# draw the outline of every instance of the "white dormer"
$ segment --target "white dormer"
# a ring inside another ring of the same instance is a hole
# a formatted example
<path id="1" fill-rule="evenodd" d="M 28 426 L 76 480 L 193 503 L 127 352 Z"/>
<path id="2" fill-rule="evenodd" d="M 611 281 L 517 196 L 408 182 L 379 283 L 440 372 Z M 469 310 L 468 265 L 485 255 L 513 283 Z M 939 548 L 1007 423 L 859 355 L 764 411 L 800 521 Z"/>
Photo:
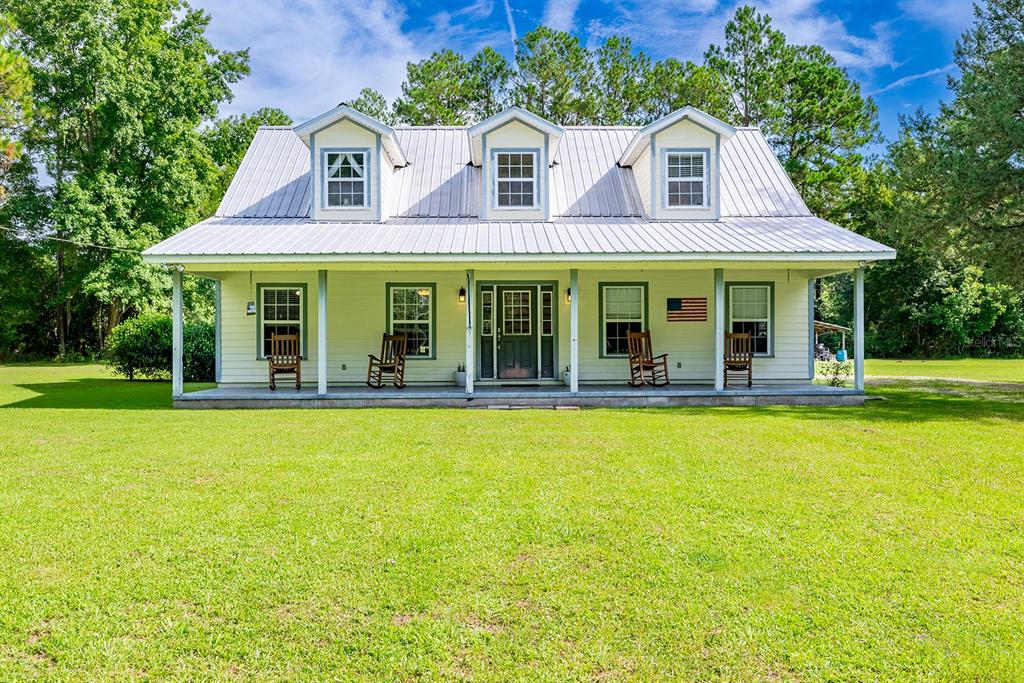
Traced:
<path id="1" fill-rule="evenodd" d="M 736 129 L 712 116 L 688 105 L 652 123 L 638 131 L 620 157 L 619 165 L 631 167 L 646 214 L 653 219 L 678 220 L 717 220 L 721 217 L 720 198 L 720 158 L 721 142 L 735 134 Z"/>
<path id="2" fill-rule="evenodd" d="M 407 165 L 407 160 L 394 132 L 390 127 L 347 106 L 342 105 L 294 128 L 294 132 L 304 141 L 310 150 L 311 216 L 312 220 L 369 221 L 387 218 L 388 201 L 395 169 Z"/>
<path id="3" fill-rule="evenodd" d="M 482 168 L 481 218 L 485 220 L 546 220 L 550 218 L 550 167 L 564 133 L 562 128 L 515 105 L 490 117 L 468 129 L 472 163 Z"/>

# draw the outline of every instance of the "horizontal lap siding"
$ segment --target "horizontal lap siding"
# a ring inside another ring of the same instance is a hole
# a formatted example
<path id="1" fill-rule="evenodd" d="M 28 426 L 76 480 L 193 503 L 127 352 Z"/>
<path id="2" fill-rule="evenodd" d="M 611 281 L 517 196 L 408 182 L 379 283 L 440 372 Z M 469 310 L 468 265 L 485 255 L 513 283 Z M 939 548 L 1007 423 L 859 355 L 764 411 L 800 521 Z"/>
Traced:
<path id="1" fill-rule="evenodd" d="M 435 359 L 409 360 L 406 380 L 415 383 L 451 383 L 453 370 L 465 360 L 465 305 L 457 301 L 458 290 L 466 283 L 463 271 L 328 271 L 328 377 L 331 384 L 358 383 L 365 381 L 367 354 L 379 352 L 381 334 L 386 330 L 386 283 L 436 283 Z M 714 288 L 711 270 L 651 271 L 614 270 L 602 271 L 580 270 L 580 379 L 585 382 L 625 382 L 628 372 L 625 358 L 600 358 L 598 282 L 648 282 L 648 317 L 656 353 L 668 353 L 672 381 L 706 383 L 713 381 Z M 307 383 L 316 381 L 317 271 L 302 272 L 254 272 L 251 288 L 248 272 L 224 274 L 222 284 L 222 382 L 227 383 L 266 383 L 266 361 L 256 360 L 257 316 L 245 316 L 246 302 L 254 300 L 257 283 L 307 283 L 308 298 L 306 313 L 308 356 L 302 367 Z M 755 359 L 755 381 L 806 380 L 809 349 L 807 291 L 807 279 L 781 271 L 726 270 L 726 282 L 775 282 L 775 357 Z M 505 281 L 534 282 L 556 282 L 555 299 L 557 306 L 557 365 L 559 372 L 570 362 L 570 307 L 565 295 L 569 280 L 569 271 L 501 270 L 476 269 L 476 282 Z M 709 318 L 706 322 L 666 322 L 666 299 L 678 297 L 707 297 Z"/>

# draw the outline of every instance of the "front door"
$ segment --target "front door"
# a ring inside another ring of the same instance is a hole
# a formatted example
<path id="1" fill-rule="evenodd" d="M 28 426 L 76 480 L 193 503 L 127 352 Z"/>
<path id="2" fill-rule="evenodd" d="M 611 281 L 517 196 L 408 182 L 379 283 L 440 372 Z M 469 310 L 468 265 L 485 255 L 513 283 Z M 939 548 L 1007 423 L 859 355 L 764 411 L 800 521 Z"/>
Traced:
<path id="1" fill-rule="evenodd" d="M 538 379 L 536 314 L 536 288 L 508 287 L 498 286 L 497 291 L 498 299 L 496 333 L 498 379 Z"/>

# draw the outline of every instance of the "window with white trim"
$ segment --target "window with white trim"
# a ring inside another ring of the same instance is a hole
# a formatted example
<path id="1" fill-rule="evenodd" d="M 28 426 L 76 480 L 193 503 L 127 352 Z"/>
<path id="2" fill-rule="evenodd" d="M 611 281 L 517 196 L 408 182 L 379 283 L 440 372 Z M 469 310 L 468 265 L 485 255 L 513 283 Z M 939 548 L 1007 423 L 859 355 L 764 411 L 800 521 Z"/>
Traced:
<path id="1" fill-rule="evenodd" d="M 744 284 L 742 285 L 729 285 L 729 330 L 734 333 L 747 333 L 751 335 L 754 353 L 758 355 L 771 355 L 771 342 L 772 286 L 767 284 Z"/>
<path id="2" fill-rule="evenodd" d="M 672 152 L 666 154 L 667 207 L 702 207 L 706 205 L 705 152 Z"/>
<path id="3" fill-rule="evenodd" d="M 298 334 L 300 345 L 300 353 L 305 357 L 305 345 L 303 335 L 305 308 L 303 299 L 304 288 L 296 286 L 284 286 L 260 285 L 261 323 L 261 358 L 270 353 L 272 334 Z"/>
<path id="4" fill-rule="evenodd" d="M 646 324 L 645 316 L 646 308 L 645 302 L 646 292 L 645 286 L 638 284 L 611 284 L 601 286 L 601 316 L 603 356 L 624 356 L 628 354 L 627 332 L 642 332 Z"/>
<path id="5" fill-rule="evenodd" d="M 507 208 L 535 207 L 537 198 L 536 187 L 537 183 L 536 174 L 537 168 L 535 152 L 499 152 L 494 155 L 496 159 L 496 178 L 495 194 L 497 206 Z"/>
<path id="6" fill-rule="evenodd" d="M 327 151 L 325 155 L 325 181 L 326 207 L 332 208 L 367 207 L 366 179 L 367 173 L 367 153 L 359 151 L 343 151 L 333 152 Z"/>
<path id="7" fill-rule="evenodd" d="M 429 357 L 433 356 L 434 319 L 433 303 L 434 289 L 433 285 L 389 285 L 388 295 L 389 329 L 391 334 L 405 334 L 407 338 L 407 356 L 412 357 Z"/>

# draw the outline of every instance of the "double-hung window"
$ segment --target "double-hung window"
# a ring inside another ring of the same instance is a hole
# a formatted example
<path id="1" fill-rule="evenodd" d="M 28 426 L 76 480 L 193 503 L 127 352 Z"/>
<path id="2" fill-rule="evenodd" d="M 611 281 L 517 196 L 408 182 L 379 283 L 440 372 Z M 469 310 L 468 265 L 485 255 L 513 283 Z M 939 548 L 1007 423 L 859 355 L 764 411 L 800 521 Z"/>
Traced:
<path id="1" fill-rule="evenodd" d="M 666 160 L 667 206 L 672 207 L 703 207 L 707 205 L 706 184 L 706 156 L 704 152 L 670 152 L 665 155 Z"/>
<path id="2" fill-rule="evenodd" d="M 747 333 L 751 335 L 754 353 L 758 355 L 770 355 L 772 351 L 772 284 L 729 284 L 728 289 L 728 298 L 729 330 L 734 333 Z"/>
<path id="3" fill-rule="evenodd" d="M 537 202 L 537 156 L 535 152 L 497 152 L 495 156 L 496 166 L 495 189 L 497 207 L 508 208 L 535 207 Z"/>
<path id="4" fill-rule="evenodd" d="M 628 354 L 627 332 L 642 332 L 646 325 L 646 286 L 642 284 L 600 284 L 602 348 L 602 356 L 623 356 Z"/>
<path id="5" fill-rule="evenodd" d="M 368 154 L 364 151 L 325 151 L 324 155 L 326 207 L 333 208 L 366 207 L 368 195 L 366 182 L 368 175 Z"/>
<path id="6" fill-rule="evenodd" d="M 405 334 L 407 338 L 407 356 L 412 357 L 432 358 L 434 354 L 434 284 L 389 284 L 387 294 L 388 300 L 389 329 L 391 334 Z"/>
<path id="7" fill-rule="evenodd" d="M 259 347 L 261 359 L 271 352 L 271 339 L 273 334 L 294 334 L 299 336 L 300 352 L 305 357 L 306 351 L 304 335 L 305 313 L 305 285 L 267 285 L 259 286 L 260 308 L 260 342 Z"/>

